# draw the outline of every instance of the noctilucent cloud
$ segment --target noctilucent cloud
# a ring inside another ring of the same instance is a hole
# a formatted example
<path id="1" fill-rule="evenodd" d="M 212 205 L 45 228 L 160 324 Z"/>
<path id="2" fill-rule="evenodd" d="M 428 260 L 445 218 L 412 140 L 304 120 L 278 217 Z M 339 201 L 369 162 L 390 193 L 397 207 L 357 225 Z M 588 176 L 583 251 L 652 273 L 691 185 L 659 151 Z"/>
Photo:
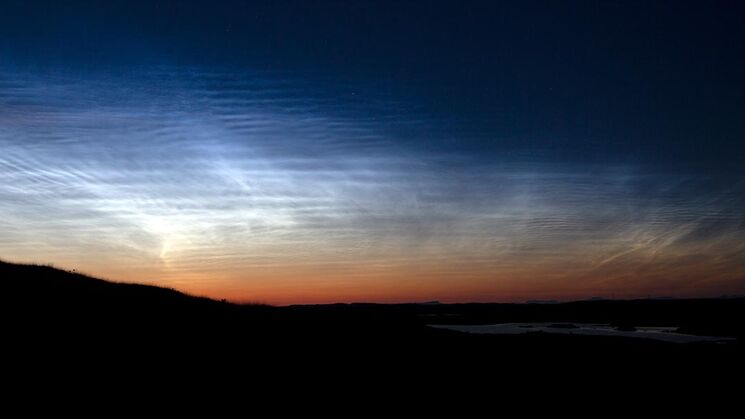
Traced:
<path id="1" fill-rule="evenodd" d="M 478 2 L 250 2 L 216 1 L 108 2 L 104 4 L 6 1 L 0 7 L 0 258 L 12 261 L 49 263 L 115 280 L 149 283 L 213 297 L 280 304 L 349 301 L 512 301 L 554 299 L 716 296 L 745 293 L 745 89 L 745 30 L 740 23 L 745 7 L 736 4 L 537 2 L 491 5 Z"/>

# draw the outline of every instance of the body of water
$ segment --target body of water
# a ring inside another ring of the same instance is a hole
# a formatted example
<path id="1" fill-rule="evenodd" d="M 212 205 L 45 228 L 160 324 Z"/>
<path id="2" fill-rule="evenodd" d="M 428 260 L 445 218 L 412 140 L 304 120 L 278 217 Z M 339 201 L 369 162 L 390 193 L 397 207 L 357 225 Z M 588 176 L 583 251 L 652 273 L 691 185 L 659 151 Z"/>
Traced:
<path id="1" fill-rule="evenodd" d="M 611 336 L 652 339 L 676 343 L 683 343 L 707 341 L 723 341 L 734 340 L 734 338 L 724 337 L 694 335 L 677 333 L 677 327 L 640 327 L 635 330 L 620 330 L 608 324 L 568 323 L 501 323 L 503 324 L 480 325 L 429 325 L 432 327 L 452 330 L 469 333 L 486 334 L 523 334 L 535 332 L 541 332 L 557 334 L 569 334 L 603 336 Z"/>

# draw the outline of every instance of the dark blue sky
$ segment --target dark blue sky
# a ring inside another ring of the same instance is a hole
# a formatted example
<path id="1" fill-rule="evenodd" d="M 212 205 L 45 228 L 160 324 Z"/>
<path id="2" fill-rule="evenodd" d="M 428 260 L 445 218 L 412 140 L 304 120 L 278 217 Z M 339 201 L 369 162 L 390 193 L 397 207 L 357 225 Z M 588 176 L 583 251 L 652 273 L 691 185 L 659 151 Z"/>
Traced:
<path id="1" fill-rule="evenodd" d="M 128 1 L 82 2 L 4 1 L 0 15 L 0 53 L 5 64 L 66 66 L 84 71 L 123 71 L 130 66 L 160 64 L 195 65 L 283 73 L 311 85 L 325 84 L 340 101 L 365 101 L 367 89 L 402 100 L 444 123 L 430 148 L 462 149 L 480 153 L 511 151 L 549 158 L 641 163 L 737 170 L 745 154 L 742 138 L 745 133 L 745 83 L 741 74 L 745 64 L 745 7 L 741 2 L 615 1 L 550 2 L 342 1 Z"/>
<path id="2" fill-rule="evenodd" d="M 543 297 L 573 298 L 625 290 L 628 295 L 696 295 L 745 291 L 745 171 L 741 162 L 745 157 L 745 6 L 742 2 L 626 1 L 526 1 L 504 2 L 432 1 L 5 1 L 0 2 L 0 198 L 0 257 L 72 264 L 115 278 L 160 281 L 211 295 L 288 302 L 370 299 L 511 299 Z M 300 273 L 329 279 L 300 296 L 292 279 Z M 80 257 L 95 250 L 101 262 Z"/>

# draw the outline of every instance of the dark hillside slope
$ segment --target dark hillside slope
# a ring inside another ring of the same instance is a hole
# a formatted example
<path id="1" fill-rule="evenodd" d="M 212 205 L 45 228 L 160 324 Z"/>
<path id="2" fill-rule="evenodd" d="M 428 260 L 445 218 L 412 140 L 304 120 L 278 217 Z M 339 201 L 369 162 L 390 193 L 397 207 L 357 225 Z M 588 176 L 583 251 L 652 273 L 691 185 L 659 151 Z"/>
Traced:
<path id="1" fill-rule="evenodd" d="M 464 324 L 517 321 L 595 321 L 631 319 L 631 323 L 699 317 L 703 323 L 725 319 L 729 332 L 743 320 L 727 316 L 741 312 L 744 300 L 713 300 L 626 302 L 605 301 L 551 305 L 489 304 L 420 305 L 416 304 L 344 304 L 280 307 L 238 305 L 185 295 L 174 290 L 142 285 L 113 283 L 49 267 L 0 263 L 1 312 L 5 349 L 17 359 L 56 365 L 109 365 L 113 362 L 134 363 L 135 368 L 160 368 L 167 364 L 176 369 L 183 365 L 246 371 L 260 369 L 310 370 L 323 374 L 333 371 L 357 375 L 382 373 L 429 374 L 502 374 L 508 369 L 595 369 L 598 365 L 623 371 L 625 365 L 647 365 L 674 370 L 684 363 L 688 368 L 697 363 L 709 370 L 712 363 L 726 365 L 739 354 L 739 344 L 673 344 L 643 339 L 610 337 L 533 334 L 515 336 L 475 335 L 430 328 L 426 324 L 451 322 Z"/>

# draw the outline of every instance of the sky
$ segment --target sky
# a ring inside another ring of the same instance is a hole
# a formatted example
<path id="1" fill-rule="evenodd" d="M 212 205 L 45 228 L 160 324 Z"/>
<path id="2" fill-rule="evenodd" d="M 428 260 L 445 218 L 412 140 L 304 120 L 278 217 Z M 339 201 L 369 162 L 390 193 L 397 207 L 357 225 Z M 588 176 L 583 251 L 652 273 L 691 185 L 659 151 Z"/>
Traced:
<path id="1" fill-rule="evenodd" d="M 742 2 L 628 1 L 221 1 L 4 1 L 0 3 L 0 260 L 51 264 L 113 280 L 153 284 L 232 301 L 276 304 L 354 302 L 575 300 L 589 298 L 695 297 L 745 294 L 745 38 L 745 6 Z"/>

